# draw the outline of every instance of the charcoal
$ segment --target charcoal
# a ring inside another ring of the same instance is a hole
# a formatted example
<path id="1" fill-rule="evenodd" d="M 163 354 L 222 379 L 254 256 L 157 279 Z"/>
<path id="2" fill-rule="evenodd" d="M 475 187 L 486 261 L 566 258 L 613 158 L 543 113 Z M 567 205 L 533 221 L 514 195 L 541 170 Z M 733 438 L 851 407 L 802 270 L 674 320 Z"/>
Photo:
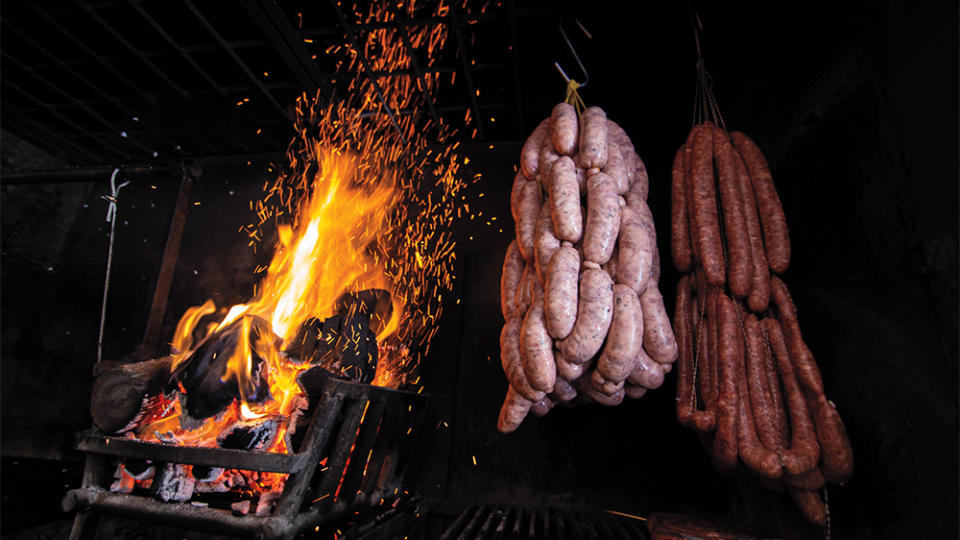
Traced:
<path id="1" fill-rule="evenodd" d="M 131 458 L 126 458 L 123 462 L 123 467 L 127 474 L 137 480 L 143 480 L 151 474 L 152 463 L 146 460 Z"/>
<path id="2" fill-rule="evenodd" d="M 280 423 L 280 418 L 270 418 L 263 420 L 257 420 L 253 422 L 238 422 L 223 431 L 218 437 L 218 444 L 221 448 L 249 450 L 265 450 L 271 445 L 277 434 Z"/>
<path id="3" fill-rule="evenodd" d="M 165 502 L 175 501 L 176 502 L 183 502 L 189 500 L 193 495 L 195 484 L 195 480 L 192 474 L 188 471 L 186 466 L 178 464 L 165 464 L 161 467 L 159 467 L 153 479 L 152 490 L 155 497 Z"/>
<path id="4" fill-rule="evenodd" d="M 223 411 L 236 399 L 240 398 L 240 389 L 235 376 L 231 376 L 225 381 L 221 379 L 226 370 L 228 360 L 236 349 L 241 331 L 242 320 L 237 320 L 219 331 L 207 337 L 187 359 L 174 370 L 168 384 L 168 391 L 181 386 L 185 390 L 183 404 L 188 415 L 194 419 L 206 419 Z M 255 351 L 253 345 L 260 335 L 265 334 L 276 342 L 280 339 L 272 334 L 269 323 L 260 317 L 252 316 L 250 336 L 252 375 L 255 382 L 254 388 L 245 398 L 247 402 L 258 403 L 271 399 L 264 361 Z"/>
<path id="5" fill-rule="evenodd" d="M 205 466 L 195 465 L 192 470 L 192 473 L 197 482 L 214 482 L 224 471 L 224 469 L 220 467 Z"/>

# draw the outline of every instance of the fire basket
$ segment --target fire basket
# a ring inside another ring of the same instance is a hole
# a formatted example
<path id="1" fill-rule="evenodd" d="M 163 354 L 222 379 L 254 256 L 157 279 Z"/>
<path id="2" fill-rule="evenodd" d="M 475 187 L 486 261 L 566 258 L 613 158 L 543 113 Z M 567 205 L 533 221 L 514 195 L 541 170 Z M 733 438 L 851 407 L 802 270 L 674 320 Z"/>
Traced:
<path id="1" fill-rule="evenodd" d="M 363 507 L 370 507 L 397 490 L 391 489 L 402 479 L 425 408 L 425 397 L 419 394 L 329 378 L 322 382 L 304 381 L 304 390 L 312 397 L 319 396 L 302 441 L 287 454 L 248 450 L 178 446 L 144 442 L 104 434 L 95 428 L 78 434 L 75 448 L 87 453 L 82 486 L 68 492 L 63 502 L 64 511 L 77 511 L 71 537 L 80 539 L 90 514 L 103 514 L 178 525 L 186 528 L 258 538 L 292 538 L 301 531 L 341 518 Z M 123 458 L 150 460 L 158 472 L 170 463 L 289 474 L 280 497 L 270 515 L 240 515 L 234 511 L 184 502 L 163 502 L 151 496 L 110 492 L 111 475 Z"/>

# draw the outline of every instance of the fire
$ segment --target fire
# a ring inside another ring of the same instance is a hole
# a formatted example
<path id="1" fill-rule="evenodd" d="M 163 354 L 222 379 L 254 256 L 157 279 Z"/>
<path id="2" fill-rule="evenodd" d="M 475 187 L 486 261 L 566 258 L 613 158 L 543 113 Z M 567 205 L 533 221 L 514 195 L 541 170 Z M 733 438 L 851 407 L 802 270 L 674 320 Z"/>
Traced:
<path id="1" fill-rule="evenodd" d="M 211 300 L 185 311 L 171 340 L 174 370 L 183 366 L 209 342 L 229 332 L 236 341 L 218 376 L 221 383 L 235 386 L 237 399 L 217 414 L 197 423 L 184 408 L 185 387 L 154 400 L 133 434 L 137 439 L 206 447 L 219 446 L 221 437 L 237 426 L 261 425 L 274 419 L 287 419 L 306 403 L 296 377 L 311 365 L 285 353 L 305 321 L 333 316 L 337 302 L 344 294 L 378 288 L 390 292 L 391 317 L 377 329 L 378 365 L 373 385 L 416 387 L 418 362 L 427 354 L 442 312 L 443 292 L 453 288 L 455 254 L 451 228 L 454 219 L 470 214 L 464 192 L 468 185 L 458 174 L 461 160 L 451 139 L 456 130 L 424 112 L 423 99 L 432 99 L 439 87 L 439 73 L 415 76 L 410 48 L 428 53 L 425 68 L 431 67 L 446 43 L 447 24 L 411 25 L 402 29 L 390 23 L 402 13 L 405 18 L 447 16 L 450 7 L 443 0 L 427 11 L 414 1 L 403 4 L 372 2 L 367 13 L 353 12 L 355 19 L 372 27 L 355 44 L 329 46 L 326 52 L 341 55 L 336 71 L 343 75 L 333 99 L 304 93 L 296 101 L 294 126 L 297 134 L 286 151 L 287 162 L 264 187 L 263 199 L 250 203 L 256 219 L 244 229 L 255 250 L 263 238 L 274 238 L 270 264 L 255 271 L 264 274 L 250 301 L 219 311 Z M 250 488 L 257 492 L 282 487 L 283 475 L 250 473 Z M 267 451 L 287 452 L 287 421 L 281 421 Z M 407 75 L 379 78 L 374 82 L 365 75 L 361 54 L 375 72 L 403 72 Z M 260 396 L 263 379 L 269 384 L 269 400 Z M 211 362 L 222 362 L 214 351 Z"/>

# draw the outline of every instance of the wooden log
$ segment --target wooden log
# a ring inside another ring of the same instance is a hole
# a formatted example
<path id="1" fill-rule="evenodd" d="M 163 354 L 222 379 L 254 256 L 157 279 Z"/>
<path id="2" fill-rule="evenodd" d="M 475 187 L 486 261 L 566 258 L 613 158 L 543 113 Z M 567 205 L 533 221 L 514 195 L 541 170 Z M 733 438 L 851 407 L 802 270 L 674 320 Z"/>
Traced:
<path id="1" fill-rule="evenodd" d="M 105 433 L 116 433 L 124 430 L 130 426 L 140 413 L 145 397 L 159 393 L 169 378 L 173 359 L 172 355 L 147 361 L 126 364 L 102 362 L 98 369 L 97 377 L 92 388 L 90 411 L 95 425 Z"/>

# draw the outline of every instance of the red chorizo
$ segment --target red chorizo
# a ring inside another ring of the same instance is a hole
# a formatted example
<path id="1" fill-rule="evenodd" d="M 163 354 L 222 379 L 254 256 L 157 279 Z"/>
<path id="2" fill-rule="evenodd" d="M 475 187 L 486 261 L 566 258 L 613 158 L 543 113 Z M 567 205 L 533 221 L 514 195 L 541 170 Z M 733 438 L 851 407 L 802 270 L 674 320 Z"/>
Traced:
<path id="1" fill-rule="evenodd" d="M 606 337 L 612 317 L 613 282 L 607 273 L 600 269 L 588 269 L 583 272 L 580 283 L 580 291 L 576 321 L 570 335 L 561 341 L 559 347 L 564 356 L 571 362 L 584 363 L 597 353 Z"/>
<path id="2" fill-rule="evenodd" d="M 692 182 L 690 194 L 692 202 L 691 226 L 696 229 L 695 237 L 697 241 L 696 249 L 699 254 L 699 261 L 710 283 L 717 286 L 723 286 L 725 282 L 725 271 L 726 265 L 719 226 L 713 170 L 713 133 L 716 128 L 710 123 L 706 123 L 697 133 L 693 143 L 692 152 L 691 175 Z"/>
<path id="3" fill-rule="evenodd" d="M 519 345 L 522 317 L 516 317 L 507 321 L 501 332 L 500 339 L 500 350 L 502 366 L 506 377 L 512 387 L 516 388 L 523 396 L 532 401 L 537 401 L 542 397 L 543 393 L 532 388 L 527 380 L 523 370 Z"/>
<path id="4" fill-rule="evenodd" d="M 521 253 L 528 262 L 534 261 L 534 237 L 536 222 L 540 212 L 541 202 L 541 194 L 539 186 L 534 182 L 527 182 L 523 187 L 515 228 L 517 242 Z"/>
<path id="5" fill-rule="evenodd" d="M 743 361 L 743 339 L 740 334 L 735 303 L 725 294 L 719 294 L 718 299 L 719 322 L 718 327 L 719 337 L 717 362 L 719 378 L 719 391 L 717 401 L 717 426 L 713 449 L 714 462 L 719 471 L 730 472 L 736 468 L 738 452 L 737 429 L 738 394 L 736 380 L 737 364 Z"/>
<path id="6" fill-rule="evenodd" d="M 786 340 L 791 360 L 798 379 L 808 396 L 824 395 L 824 388 L 820 372 L 812 355 L 803 340 L 797 316 L 797 310 L 785 283 L 774 275 L 771 282 L 771 292 L 777 315 L 782 327 Z"/>
<path id="7" fill-rule="evenodd" d="M 778 366 L 784 386 L 789 411 L 791 431 L 792 430 L 790 447 L 784 450 L 783 461 L 787 473 L 796 475 L 808 472 L 817 466 L 820 459 L 820 447 L 817 441 L 807 402 L 794 374 L 794 370 L 780 326 L 775 319 L 767 318 L 763 323 Z"/>
<path id="8" fill-rule="evenodd" d="M 674 362 L 677 357 L 677 343 L 663 302 L 663 298 L 657 287 L 648 287 L 640 296 L 640 302 L 643 313 L 643 345 L 648 354 L 658 363 L 667 364 Z"/>
<path id="9" fill-rule="evenodd" d="M 737 153 L 735 161 L 737 172 L 737 178 L 744 209 L 744 215 L 750 247 L 750 254 L 752 271 L 750 291 L 747 298 L 747 305 L 754 313 L 763 313 L 767 308 L 769 303 L 771 283 L 771 276 L 764 248 L 761 226 L 757 212 L 756 202 L 750 182 L 749 174 L 741 157 Z"/>
<path id="10" fill-rule="evenodd" d="M 766 345 L 763 340 L 763 335 L 761 324 L 753 314 L 748 314 L 744 322 L 746 353 L 746 392 L 741 392 L 741 397 L 747 397 L 758 437 L 765 448 L 779 454 L 783 449 L 783 439 L 781 435 L 775 418 L 774 407 L 768 387 L 767 369 L 764 353 Z"/>
<path id="11" fill-rule="evenodd" d="M 552 391 L 556 375 L 556 367 L 552 348 L 553 342 L 547 331 L 544 310 L 544 294 L 540 292 L 534 295 L 533 301 L 522 323 L 520 339 L 523 370 L 531 386 L 535 389 L 544 392 Z"/>
<path id="12" fill-rule="evenodd" d="M 673 161 L 671 179 L 671 253 L 674 266 L 680 272 L 689 272 L 693 265 L 687 208 L 685 148 L 681 146 L 678 150 Z"/>
<path id="13" fill-rule="evenodd" d="M 655 245 L 651 244 L 651 239 L 639 216 L 628 205 L 621 209 L 621 220 L 617 242 L 620 256 L 617 263 L 616 274 L 610 274 L 616 277 L 616 282 L 628 286 L 638 294 L 642 294 L 647 286 L 652 274 Z"/>
<path id="14" fill-rule="evenodd" d="M 517 247 L 517 243 L 514 239 L 509 245 L 506 252 L 502 268 L 500 288 L 501 309 L 504 319 L 508 320 L 513 317 L 521 315 L 516 312 L 514 301 L 524 268 L 525 262 Z"/>
<path id="15" fill-rule="evenodd" d="M 693 374 L 694 337 L 692 327 L 692 296 L 690 282 L 692 278 L 689 274 L 680 278 L 677 287 L 677 295 L 676 308 L 674 316 L 674 327 L 678 348 L 676 406 L 677 421 L 682 425 L 688 425 L 692 414 L 696 407 L 696 399 L 694 387 Z"/>
<path id="16" fill-rule="evenodd" d="M 814 421 L 821 446 L 821 469 L 824 476 L 832 482 L 841 484 L 847 481 L 852 476 L 854 465 L 853 453 L 850 441 L 842 420 L 833 403 L 826 399 L 823 394 L 818 394 L 813 401 Z"/>
<path id="17" fill-rule="evenodd" d="M 643 320 L 640 303 L 636 294 L 628 285 L 614 284 L 613 289 L 613 309 L 612 320 L 605 345 L 597 361 L 595 373 L 602 376 L 604 380 L 611 381 L 616 385 L 621 384 L 633 370 L 642 346 L 643 328 Z M 616 389 L 612 391 L 605 391 L 608 395 L 614 393 Z"/>
<path id="18" fill-rule="evenodd" d="M 587 217 L 583 233 L 583 246 L 585 259 L 600 264 L 607 262 L 616 244 L 620 223 L 620 199 L 615 190 L 612 179 L 601 171 L 589 176 L 587 182 Z"/>
<path id="19" fill-rule="evenodd" d="M 497 428 L 500 433 L 506 434 L 515 431 L 523 421 L 534 402 L 521 395 L 511 386 L 508 389 L 504 402 L 501 408 L 498 420 Z"/>
<path id="20" fill-rule="evenodd" d="M 717 182 L 723 214 L 724 231 L 726 240 L 727 280 L 730 292 L 740 298 L 746 297 L 751 287 L 752 270 L 750 245 L 742 197 L 738 183 L 738 176 L 736 163 L 737 155 L 727 133 L 718 128 L 713 130 L 714 157 L 717 174 Z"/>
<path id="21" fill-rule="evenodd" d="M 534 181 L 537 175 L 539 162 L 539 156 L 544 140 L 549 138 L 550 118 L 545 118 L 537 127 L 526 141 L 521 150 L 521 171 L 528 181 Z"/>
<path id="22" fill-rule="evenodd" d="M 787 489 L 801 513 L 807 521 L 821 527 L 826 527 L 826 508 L 818 492 L 806 490 L 800 490 L 788 487 Z"/>
<path id="23" fill-rule="evenodd" d="M 579 124 L 576 112 L 572 105 L 562 102 L 553 107 L 550 122 L 550 127 L 551 139 L 554 149 L 560 154 L 568 156 L 574 155 L 577 151 Z"/>
<path id="24" fill-rule="evenodd" d="M 716 329 L 717 313 L 716 309 L 719 287 L 708 287 L 704 277 L 703 284 L 698 289 L 703 294 L 698 293 L 698 298 L 703 297 L 703 307 L 697 318 L 695 341 L 695 355 L 694 360 L 695 380 L 704 407 L 703 410 L 695 410 L 691 418 L 694 428 L 701 433 L 709 433 L 716 429 L 716 401 L 718 381 L 716 365 L 717 353 L 716 349 L 717 333 Z"/>
<path id="25" fill-rule="evenodd" d="M 580 128 L 579 153 L 578 157 L 581 163 L 586 169 L 603 167 L 606 163 L 608 155 L 607 153 L 608 131 L 606 114 L 601 108 L 594 106 L 586 109 L 580 116 Z"/>
<path id="26" fill-rule="evenodd" d="M 819 490 L 826 486 L 826 479 L 818 467 L 806 473 L 798 475 L 785 474 L 783 478 L 783 483 L 790 487 L 802 490 Z"/>
<path id="27" fill-rule="evenodd" d="M 750 401 L 752 397 L 748 383 L 747 368 L 742 356 L 736 364 L 736 383 L 738 396 L 737 439 L 738 453 L 743 463 L 760 475 L 774 479 L 782 477 L 782 465 L 778 453 L 765 447 L 758 438 L 754 414 Z"/>
<path id="28" fill-rule="evenodd" d="M 574 243 L 581 240 L 583 229 L 582 217 L 580 210 L 580 192 L 576 174 L 576 169 L 572 159 L 565 156 L 556 161 L 552 169 L 552 180 L 549 184 L 549 203 L 554 231 L 558 238 Z"/>
<path id="29" fill-rule="evenodd" d="M 558 339 L 566 338 L 572 330 L 577 316 L 577 308 L 578 298 L 577 283 L 579 276 L 580 261 L 579 255 L 573 247 L 565 246 L 558 249 L 554 254 L 548 267 L 545 289 L 545 310 L 547 329 L 551 337 Z"/>
<path id="30" fill-rule="evenodd" d="M 555 251 L 560 248 L 560 239 L 555 235 L 551 217 L 550 204 L 544 204 L 542 207 L 536 223 L 534 237 L 534 266 L 538 280 L 541 285 L 545 285 L 548 266 Z"/>
<path id="31" fill-rule="evenodd" d="M 766 160 L 761 150 L 748 136 L 740 132 L 731 133 L 734 144 L 744 160 L 747 167 L 755 196 L 763 232 L 766 255 L 771 269 L 778 274 L 785 272 L 789 265 L 791 246 L 785 215 Z"/>

